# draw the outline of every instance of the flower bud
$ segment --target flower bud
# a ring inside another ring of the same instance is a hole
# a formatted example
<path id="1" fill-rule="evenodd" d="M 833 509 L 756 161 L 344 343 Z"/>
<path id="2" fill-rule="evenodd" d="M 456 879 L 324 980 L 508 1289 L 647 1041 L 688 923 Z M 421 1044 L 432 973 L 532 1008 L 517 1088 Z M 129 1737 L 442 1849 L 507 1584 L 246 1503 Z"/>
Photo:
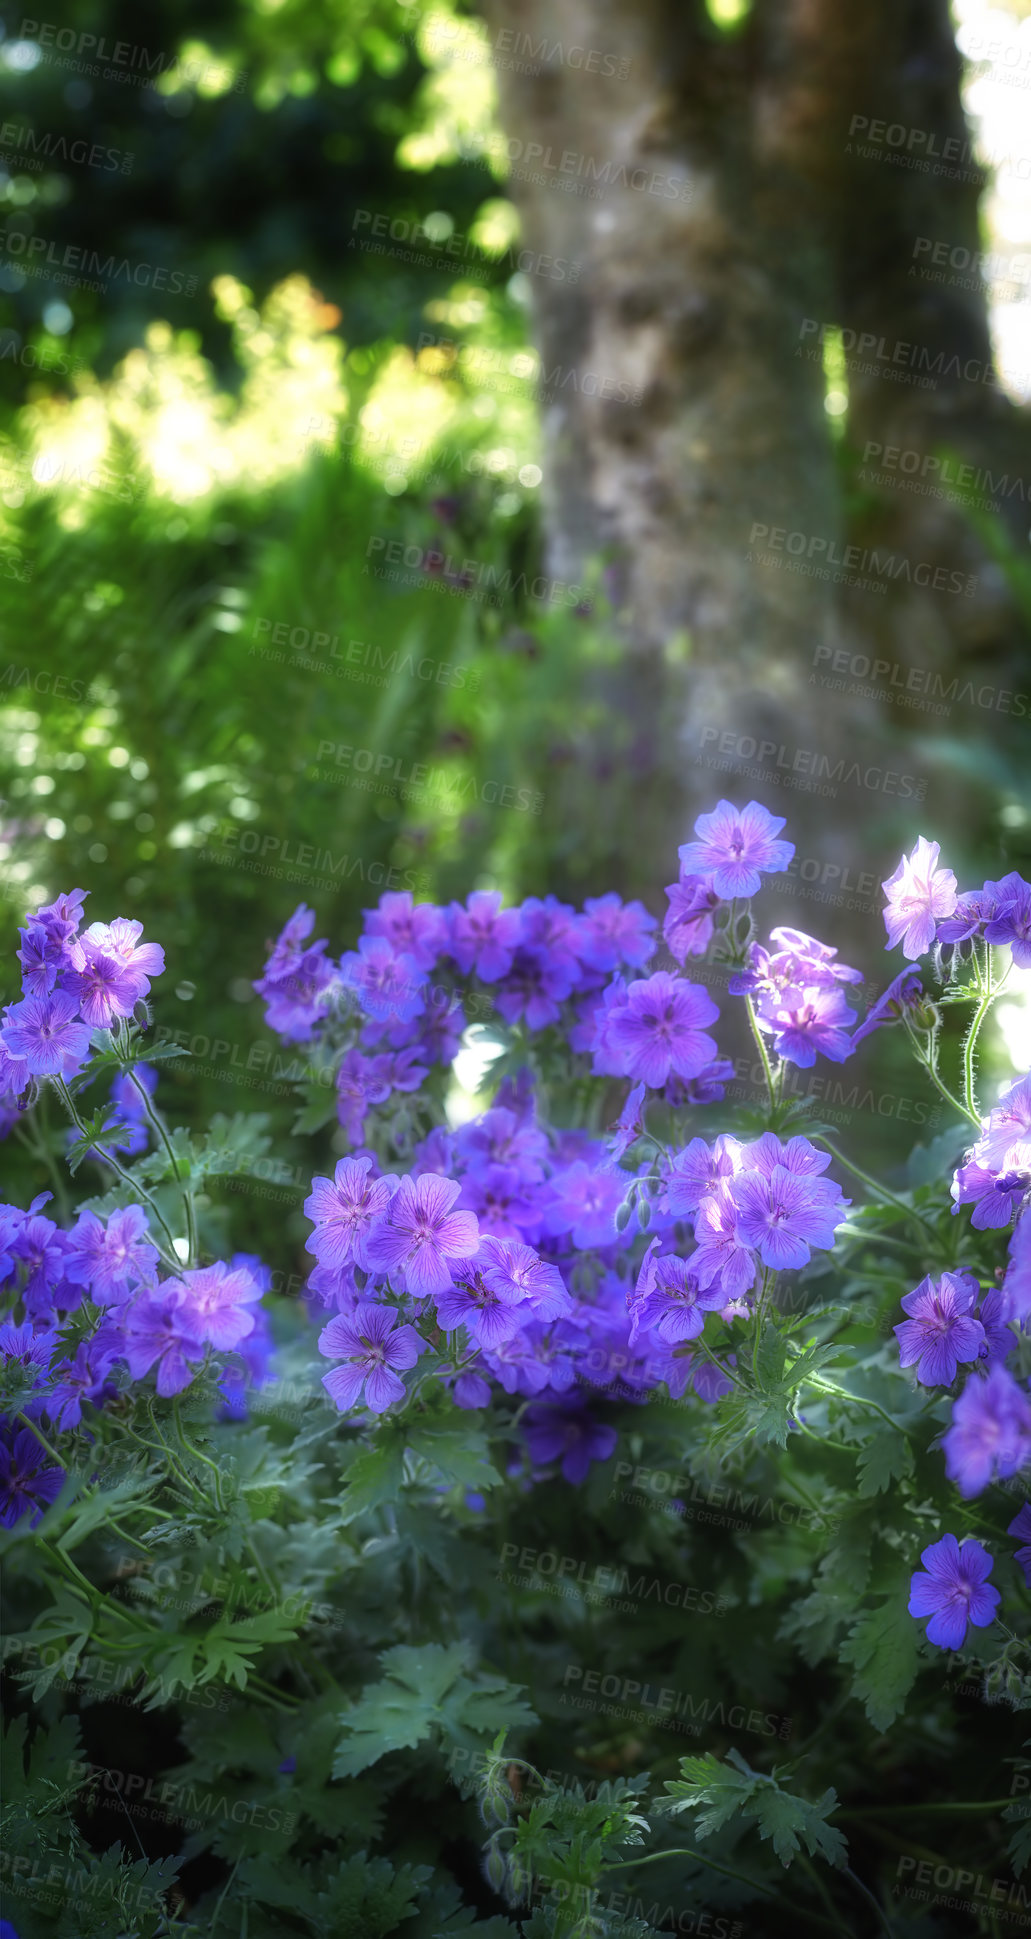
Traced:
<path id="1" fill-rule="evenodd" d="M 152 1019 L 150 1008 L 142 997 L 135 1002 L 133 1009 L 133 1019 L 142 1029 L 150 1026 Z"/>

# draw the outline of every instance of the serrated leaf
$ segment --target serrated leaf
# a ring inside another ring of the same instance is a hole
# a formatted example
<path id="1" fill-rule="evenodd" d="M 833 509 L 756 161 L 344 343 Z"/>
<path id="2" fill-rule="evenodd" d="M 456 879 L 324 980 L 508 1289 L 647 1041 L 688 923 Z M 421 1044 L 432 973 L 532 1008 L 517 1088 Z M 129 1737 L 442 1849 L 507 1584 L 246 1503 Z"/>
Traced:
<path id="1" fill-rule="evenodd" d="M 502 1478 L 489 1459 L 488 1444 L 484 1434 L 468 1427 L 434 1423 L 415 1423 L 406 1433 L 408 1448 L 437 1467 L 446 1480 L 485 1492 L 500 1483 Z"/>
<path id="2" fill-rule="evenodd" d="M 734 1747 L 723 1762 L 711 1754 L 680 1759 L 681 1780 L 666 1783 L 665 1789 L 672 1799 L 671 1813 L 689 1810 L 695 1813 L 694 1834 L 701 1841 L 739 1815 L 755 1823 L 763 1840 L 771 1840 L 779 1860 L 787 1868 L 803 1843 L 809 1855 L 819 1855 L 837 1867 L 846 1863 L 848 1845 L 842 1833 L 825 1821 L 838 1806 L 837 1794 L 829 1787 L 817 1802 L 807 1800 L 780 1783 L 785 1766 L 768 1776 L 754 1771 Z"/>
<path id="3" fill-rule="evenodd" d="M 1018 1824 L 1007 1845 L 1007 1853 L 1016 1875 L 1021 1876 L 1031 1862 L 1031 1813 L 1026 1802 L 1020 1801 L 1009 1807 L 1003 1814 L 1004 1822 Z"/>
<path id="4" fill-rule="evenodd" d="M 374 1444 L 362 1450 L 346 1470 L 346 1487 L 340 1508 L 340 1518 L 345 1523 L 384 1503 L 394 1501 L 400 1497 L 403 1485 L 403 1440 L 395 1425 L 381 1429 Z"/>
<path id="5" fill-rule="evenodd" d="M 892 1482 L 909 1478 L 913 1472 L 913 1457 L 909 1441 L 901 1431 L 885 1428 L 880 1430 L 863 1447 L 858 1456 L 858 1492 L 861 1497 L 870 1497 L 888 1490 Z"/>
<path id="6" fill-rule="evenodd" d="M 840 1647 L 841 1659 L 856 1666 L 852 1687 L 854 1696 L 864 1703 L 868 1717 L 876 1729 L 884 1732 L 904 1708 L 905 1700 L 920 1668 L 921 1631 L 908 1612 L 905 1595 L 895 1593 L 878 1608 L 863 1614 Z"/>

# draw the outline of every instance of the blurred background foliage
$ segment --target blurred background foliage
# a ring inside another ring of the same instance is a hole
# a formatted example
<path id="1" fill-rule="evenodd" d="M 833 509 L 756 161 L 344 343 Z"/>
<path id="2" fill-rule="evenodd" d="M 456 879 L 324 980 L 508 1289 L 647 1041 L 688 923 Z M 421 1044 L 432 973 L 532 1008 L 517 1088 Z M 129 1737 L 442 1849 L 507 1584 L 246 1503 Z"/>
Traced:
<path id="1" fill-rule="evenodd" d="M 156 991 L 158 1025 L 192 1041 L 196 1060 L 162 1075 L 172 1115 L 201 1124 L 216 1110 L 268 1109 L 285 1152 L 311 1171 L 311 1146 L 290 1147 L 291 1107 L 247 1074 L 250 1046 L 267 1040 L 251 985 L 272 937 L 303 899 L 336 952 L 352 944 L 358 912 L 391 885 L 441 899 L 496 885 L 512 897 L 554 889 L 578 898 L 614 885 L 607 857 L 648 781 L 648 746 L 616 717 L 604 758 L 584 706 L 584 669 L 614 664 L 621 650 L 601 559 L 589 586 L 553 589 L 540 579 L 540 363 L 529 337 L 529 301 L 482 23 L 445 5 L 381 0 L 162 0 L 147 9 L 65 0 L 50 38 L 9 18 L 4 42 L 0 500 L 2 813 L 0 939 L 8 965 L 25 908 L 67 886 L 89 887 L 92 919 L 131 913 L 167 948 L 168 974 Z M 999 748 L 999 838 L 1022 842 L 1021 778 Z M 662 910 L 676 845 L 615 884 Z M 388 755 L 397 793 L 365 791 L 337 748 Z M 102 292 L 54 267 L 78 249 L 109 262 Z M 281 1230 L 284 1211 L 254 1197 L 249 1244 Z M 428 792 L 405 800 L 400 785 L 420 763 L 433 776 Z M 859 1142 L 912 1134 L 864 1118 Z M 834 921 L 800 906 L 791 919 L 831 935 Z M 1003 568 L 1021 570 L 1000 537 Z"/>

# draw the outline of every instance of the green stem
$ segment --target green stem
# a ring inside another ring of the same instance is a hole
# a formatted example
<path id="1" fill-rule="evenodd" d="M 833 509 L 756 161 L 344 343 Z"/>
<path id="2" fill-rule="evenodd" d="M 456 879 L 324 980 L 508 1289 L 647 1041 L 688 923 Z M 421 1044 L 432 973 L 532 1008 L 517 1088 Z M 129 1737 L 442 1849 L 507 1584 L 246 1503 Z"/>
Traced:
<path id="1" fill-rule="evenodd" d="M 895 1420 L 876 1402 L 814 1376 L 807 1376 L 805 1383 L 821 1391 L 831 1393 L 872 1410 L 882 1417 L 895 1431 L 903 1434 L 908 1438 L 912 1438 L 911 1431 Z"/>
<path id="2" fill-rule="evenodd" d="M 760 1030 L 751 994 L 746 994 L 745 1003 L 750 1027 L 760 1058 L 766 1079 L 771 1117 L 776 1105 L 776 1091 L 773 1073 L 764 1039 Z"/>
<path id="3" fill-rule="evenodd" d="M 918 1036 L 904 1014 L 903 1021 L 918 1061 L 936 1087 L 943 1098 L 958 1115 L 967 1119 L 980 1133 L 981 1127 L 981 1119 L 951 1092 L 940 1077 L 935 1064 L 923 1047 Z"/>
<path id="4" fill-rule="evenodd" d="M 224 1512 L 225 1504 L 222 1492 L 222 1473 L 214 1461 L 191 1443 L 184 1430 L 180 1415 L 178 1395 L 173 1400 L 173 1416 L 181 1445 L 186 1453 L 205 1465 L 211 1470 L 215 1479 L 214 1486 L 216 1505 L 220 1512 Z"/>
<path id="5" fill-rule="evenodd" d="M 24 1413 L 19 1412 L 16 1417 L 20 1424 L 29 1430 L 40 1445 L 50 1461 L 60 1468 L 62 1464 L 59 1457 L 51 1447 L 41 1431 Z"/>
<path id="6" fill-rule="evenodd" d="M 173 1178 L 179 1184 L 185 1212 L 189 1250 L 187 1264 L 194 1265 L 197 1255 L 197 1240 L 196 1219 L 192 1193 L 188 1188 L 187 1182 L 179 1175 L 179 1162 L 163 1119 L 157 1111 L 145 1086 L 139 1078 L 134 1067 L 128 1066 L 128 1076 L 142 1099 L 146 1117 L 163 1144 L 170 1164 Z"/>
<path id="7" fill-rule="evenodd" d="M 889 1939 L 894 1939 L 893 1930 L 882 1907 L 874 1895 L 849 1866 L 842 1866 L 843 1874 L 848 1878 L 860 1893 L 872 1906 Z"/>
<path id="8" fill-rule="evenodd" d="M 992 983 L 992 951 L 990 945 L 986 945 L 985 979 L 982 997 L 973 1017 L 964 1046 L 963 1056 L 964 1076 L 964 1093 L 967 1109 L 980 1125 L 980 1119 L 975 1092 L 975 1052 L 981 1027 L 995 995 Z"/>
<path id="9" fill-rule="evenodd" d="M 122 1181 L 128 1185 L 134 1196 L 146 1203 L 167 1237 L 171 1251 L 171 1259 L 161 1254 L 165 1264 L 178 1274 L 181 1266 L 176 1253 L 174 1237 L 164 1217 L 152 1196 L 140 1182 L 134 1179 L 113 1155 L 100 1147 L 96 1140 L 91 1137 L 78 1112 L 67 1085 L 63 1079 L 55 1077 L 53 1081 L 72 1121 L 80 1136 L 89 1140 L 90 1148 L 100 1151 L 105 1161 Z"/>

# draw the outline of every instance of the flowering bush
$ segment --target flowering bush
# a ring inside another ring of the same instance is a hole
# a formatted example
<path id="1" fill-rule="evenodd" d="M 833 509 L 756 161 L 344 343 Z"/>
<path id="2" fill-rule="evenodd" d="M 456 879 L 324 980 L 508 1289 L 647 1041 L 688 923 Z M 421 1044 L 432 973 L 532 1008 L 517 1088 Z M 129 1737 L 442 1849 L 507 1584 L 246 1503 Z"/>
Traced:
<path id="1" fill-rule="evenodd" d="M 1031 1508 L 1019 1476 L 1031 1463 L 1026 1334 L 1031 1310 L 1031 1075 L 1013 1080 L 984 1114 L 976 1093 L 978 1036 L 1012 961 L 1031 961 L 1031 888 L 1016 874 L 963 894 L 924 838 L 885 883 L 887 940 L 910 964 L 859 1014 L 860 973 L 801 930 L 758 931 L 754 900 L 794 852 L 762 805 L 719 802 L 683 847 L 664 922 L 608 893 L 575 910 L 546 895 L 509 909 L 485 890 L 445 909 L 385 893 L 353 949 L 334 959 L 302 905 L 275 944 L 258 983 L 271 1029 L 306 1055 L 298 1133 L 334 1135 L 340 1158 L 312 1178 L 301 1298 L 272 1290 L 283 1269 L 233 1246 L 215 1180 L 248 1173 L 268 1143 L 260 1117 L 217 1120 L 203 1138 L 169 1127 L 160 1108 L 160 1063 L 180 1050 L 147 1037 L 164 952 L 126 917 L 83 925 L 82 889 L 33 912 L 21 933 L 22 990 L 0 1027 L 2 1125 L 30 1146 L 53 1187 L 0 1212 L 3 1287 L 0 1512 L 10 1564 L 5 1658 L 16 1696 L 4 1750 L 9 1934 L 38 1935 L 274 1934 L 638 1938 L 661 1932 L 968 1931 L 915 1884 L 918 1866 L 957 1871 L 980 1923 L 976 1877 L 1023 1903 L 1031 1761 L 1007 1756 L 987 1703 L 1029 1707 Z M 895 1027 L 955 1120 L 890 1188 L 858 1167 L 785 1080 L 789 1068 L 852 1059 L 873 1030 Z M 731 1105 L 717 1031 L 727 1005 L 748 1021 L 765 1078 L 764 1096 Z M 460 1051 L 478 1039 L 490 1071 L 475 1115 L 462 1106 Z M 943 1012 L 971 1007 L 955 1087 L 942 1072 Z M 968 1674 L 981 1708 L 972 1721 L 949 1697 Z M 957 1753 L 982 1750 L 954 1798 Z M 87 1164 L 97 1171 L 89 1198 L 71 1199 Z"/>

